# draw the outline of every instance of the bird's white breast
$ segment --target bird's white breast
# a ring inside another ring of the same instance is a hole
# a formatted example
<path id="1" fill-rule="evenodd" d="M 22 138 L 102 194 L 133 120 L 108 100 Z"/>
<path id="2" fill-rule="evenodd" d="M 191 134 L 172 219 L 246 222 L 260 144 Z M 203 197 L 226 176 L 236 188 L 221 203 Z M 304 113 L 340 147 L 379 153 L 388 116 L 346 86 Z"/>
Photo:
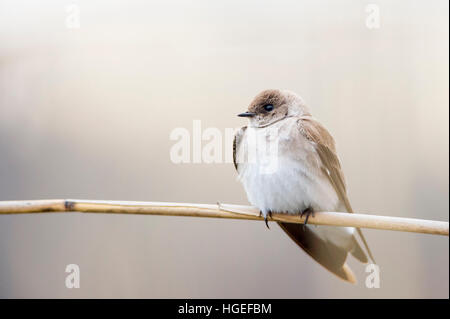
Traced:
<path id="1" fill-rule="evenodd" d="M 297 214 L 310 207 L 317 211 L 333 211 L 339 206 L 337 195 L 331 185 L 318 166 L 317 155 L 310 141 L 296 133 L 298 130 L 295 119 L 286 119 L 270 127 L 254 129 L 256 133 L 251 132 L 252 128 L 248 128 L 240 144 L 244 149 L 240 151 L 241 156 L 247 156 L 248 161 L 243 160 L 239 167 L 239 178 L 243 184 L 249 200 L 251 204 L 259 208 L 264 215 L 271 211 Z M 277 131 L 276 142 L 278 147 L 267 145 L 261 148 L 260 140 L 267 136 L 273 135 Z M 256 155 L 252 158 L 248 158 L 253 149 Z M 251 134 L 256 134 L 259 138 L 255 138 Z"/>
<path id="2" fill-rule="evenodd" d="M 314 144 L 299 133 L 296 118 L 289 118 L 265 128 L 256 128 L 256 135 L 264 139 L 265 135 L 273 136 L 273 128 L 277 132 L 276 141 L 277 147 L 266 146 L 262 148 L 259 139 L 253 136 L 252 128 L 247 128 L 237 151 L 238 160 L 240 163 L 238 168 L 239 178 L 243 185 L 250 203 L 260 209 L 264 217 L 270 212 L 298 214 L 308 208 L 312 208 L 314 212 L 327 211 L 345 211 L 344 205 L 340 201 L 327 176 L 323 173 L 320 160 L 315 150 Z M 314 228 L 314 232 L 323 238 L 343 247 L 351 245 L 351 238 L 355 229 L 351 227 L 341 227 L 321 226 Z M 254 152 L 253 157 L 248 154 Z"/>

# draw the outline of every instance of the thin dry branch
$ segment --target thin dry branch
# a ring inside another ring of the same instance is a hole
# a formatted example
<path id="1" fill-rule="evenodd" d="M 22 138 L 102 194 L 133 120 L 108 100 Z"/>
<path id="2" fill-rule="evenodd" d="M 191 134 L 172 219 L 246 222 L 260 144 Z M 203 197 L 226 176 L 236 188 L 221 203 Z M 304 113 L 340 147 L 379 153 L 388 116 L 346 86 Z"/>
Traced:
<path id="1" fill-rule="evenodd" d="M 92 213 L 135 214 L 178 216 L 207 217 L 252 220 L 263 220 L 257 208 L 249 206 L 222 204 L 213 205 L 199 204 L 153 202 L 107 201 L 66 199 L 58 199 L 55 200 L 0 201 L 0 214 L 49 213 L 75 212 Z M 308 220 L 309 224 L 356 227 L 422 233 L 442 235 L 449 236 L 449 222 L 407 218 L 358 214 L 351 214 L 335 212 L 319 212 Z M 303 223 L 305 218 L 296 215 L 280 214 L 274 213 L 271 220 L 280 222 Z"/>

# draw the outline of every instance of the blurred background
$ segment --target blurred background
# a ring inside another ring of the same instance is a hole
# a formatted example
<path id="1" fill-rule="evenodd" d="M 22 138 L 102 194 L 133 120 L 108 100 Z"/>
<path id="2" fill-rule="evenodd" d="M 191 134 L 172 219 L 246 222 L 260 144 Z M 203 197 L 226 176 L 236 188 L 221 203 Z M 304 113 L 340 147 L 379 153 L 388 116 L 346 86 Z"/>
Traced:
<path id="1" fill-rule="evenodd" d="M 0 1 L 0 200 L 66 198 L 248 204 L 232 164 L 174 164 L 170 159 L 170 148 L 176 143 L 168 138 L 173 129 L 181 127 L 192 131 L 193 120 L 201 120 L 202 128 L 236 128 L 247 123 L 237 116 L 260 90 L 271 88 L 285 88 L 299 93 L 311 107 L 313 113 L 334 135 L 347 180 L 350 199 L 357 212 L 448 221 L 449 199 L 449 60 L 448 0 L 359 1 L 355 0 L 261 1 Z M 349 260 L 360 282 L 356 287 L 335 278 L 306 255 L 275 225 L 269 230 L 260 222 L 173 217 L 72 214 L 0 215 L 0 298 L 104 298 L 449 298 L 449 237 L 374 230 L 364 230 L 381 270 L 380 289 L 365 288 L 365 266 Z M 65 288 L 66 265 L 75 263 L 81 268 L 81 289 Z"/>

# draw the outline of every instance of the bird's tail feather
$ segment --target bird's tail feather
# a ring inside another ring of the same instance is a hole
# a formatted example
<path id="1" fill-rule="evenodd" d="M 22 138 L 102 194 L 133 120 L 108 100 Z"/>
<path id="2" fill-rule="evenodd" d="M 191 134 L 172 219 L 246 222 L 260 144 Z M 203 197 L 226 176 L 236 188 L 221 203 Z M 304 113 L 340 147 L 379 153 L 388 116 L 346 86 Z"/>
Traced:
<path id="1" fill-rule="evenodd" d="M 363 243 L 370 258 L 373 263 L 376 263 L 372 253 L 364 236 L 360 228 L 356 228 L 359 235 Z"/>
<path id="2" fill-rule="evenodd" d="M 356 283 L 356 279 L 349 266 L 345 263 L 348 253 L 348 251 L 341 247 L 335 245 L 323 239 L 319 236 L 308 226 L 290 223 L 278 223 L 282 229 L 286 232 L 291 239 L 315 260 L 332 273 L 344 280 L 352 283 Z M 361 258 L 360 252 L 365 258 L 365 256 L 358 244 L 359 250 L 355 250 L 355 254 Z"/>
<path id="3" fill-rule="evenodd" d="M 363 263 L 367 263 L 368 262 L 368 258 L 354 236 L 352 236 L 353 246 L 352 250 L 350 252 L 353 256 L 361 262 Z"/>

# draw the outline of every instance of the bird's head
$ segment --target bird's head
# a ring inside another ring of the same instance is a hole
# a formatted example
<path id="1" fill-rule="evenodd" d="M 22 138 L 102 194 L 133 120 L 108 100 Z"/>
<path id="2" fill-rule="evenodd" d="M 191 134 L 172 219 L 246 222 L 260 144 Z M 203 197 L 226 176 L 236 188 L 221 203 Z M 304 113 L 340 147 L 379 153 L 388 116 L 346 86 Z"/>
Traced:
<path id="1" fill-rule="evenodd" d="M 287 117 L 296 116 L 309 116 L 310 113 L 308 108 L 300 97 L 296 94 L 286 90 L 271 89 L 263 91 L 256 96 L 250 104 L 247 112 L 239 114 L 240 117 L 248 117 L 250 122 L 250 126 L 255 127 L 263 127 L 268 126 Z"/>

